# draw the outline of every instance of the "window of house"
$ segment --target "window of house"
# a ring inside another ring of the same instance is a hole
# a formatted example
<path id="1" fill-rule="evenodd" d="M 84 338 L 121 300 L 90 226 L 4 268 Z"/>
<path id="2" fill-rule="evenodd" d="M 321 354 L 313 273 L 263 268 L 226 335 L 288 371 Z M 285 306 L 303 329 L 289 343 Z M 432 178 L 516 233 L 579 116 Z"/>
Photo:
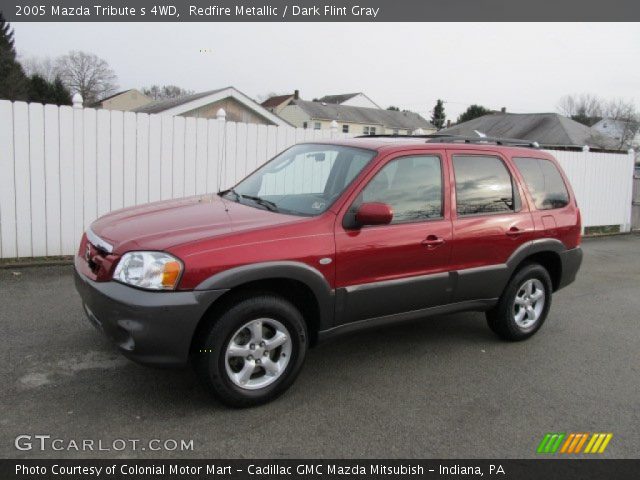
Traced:
<path id="1" fill-rule="evenodd" d="M 393 135 L 398 135 L 399 133 L 399 129 L 393 129 Z"/>
<path id="2" fill-rule="evenodd" d="M 513 212 L 519 209 L 519 198 L 514 195 L 514 185 L 510 174 L 505 165 L 498 157 L 475 155 L 454 155 L 453 162 L 456 185 L 456 208 L 459 216 Z"/>
<path id="3" fill-rule="evenodd" d="M 442 217 L 442 178 L 440 157 L 430 155 L 428 156 L 409 156 L 393 160 L 382 168 L 362 191 L 358 198 L 357 205 L 366 202 L 383 202 L 392 207 L 393 213 L 392 224 L 422 221 Z"/>
<path id="4" fill-rule="evenodd" d="M 303 128 L 306 129 L 308 128 L 308 122 L 303 122 Z"/>
<path id="5" fill-rule="evenodd" d="M 376 127 L 370 127 L 369 132 L 370 135 L 375 135 L 376 133 Z"/>
<path id="6" fill-rule="evenodd" d="M 410 130 L 406 130 L 406 135 L 412 135 L 412 131 Z"/>
<path id="7" fill-rule="evenodd" d="M 569 195 L 565 184 L 560 173 L 556 167 L 551 161 L 543 159 L 527 158 L 514 158 L 514 162 L 524 178 L 525 182 L 534 202 L 536 209 L 543 210 L 561 208 L 569 204 Z"/>
<path id="8" fill-rule="evenodd" d="M 315 122 L 314 125 L 314 129 L 316 130 L 320 130 L 321 128 L 321 123 L 319 122 Z"/>
<path id="9" fill-rule="evenodd" d="M 368 126 L 364 126 L 363 129 L 363 134 L 365 135 L 369 135 L 369 128 Z"/>
<path id="10" fill-rule="evenodd" d="M 344 133 L 348 133 L 349 131 L 349 125 L 342 125 L 342 132 Z"/>

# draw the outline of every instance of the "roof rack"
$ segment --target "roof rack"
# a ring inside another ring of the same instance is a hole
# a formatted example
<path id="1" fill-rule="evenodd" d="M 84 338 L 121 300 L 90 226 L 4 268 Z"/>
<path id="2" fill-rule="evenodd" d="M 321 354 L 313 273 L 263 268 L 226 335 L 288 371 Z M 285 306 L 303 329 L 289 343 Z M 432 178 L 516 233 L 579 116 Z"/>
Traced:
<path id="1" fill-rule="evenodd" d="M 518 146 L 532 148 L 540 148 L 538 142 L 528 140 L 508 138 L 492 137 L 477 137 L 463 136 L 444 134 L 410 135 L 386 134 L 378 134 L 374 135 L 361 135 L 356 138 L 421 138 L 426 139 L 428 143 L 455 143 L 478 144 L 494 144 L 504 146 Z"/>

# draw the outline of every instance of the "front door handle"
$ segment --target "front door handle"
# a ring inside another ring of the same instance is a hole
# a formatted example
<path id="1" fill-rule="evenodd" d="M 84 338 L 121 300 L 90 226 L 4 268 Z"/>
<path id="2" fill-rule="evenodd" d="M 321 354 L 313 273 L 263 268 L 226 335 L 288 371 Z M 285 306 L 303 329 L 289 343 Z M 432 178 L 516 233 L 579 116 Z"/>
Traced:
<path id="1" fill-rule="evenodd" d="M 512 226 L 512 227 L 504 233 L 508 236 L 517 236 L 521 235 L 527 231 L 528 230 L 518 228 L 517 226 Z"/>
<path id="2" fill-rule="evenodd" d="M 445 243 L 445 240 L 435 235 L 428 235 L 421 243 L 428 248 L 432 249 L 437 247 Z"/>

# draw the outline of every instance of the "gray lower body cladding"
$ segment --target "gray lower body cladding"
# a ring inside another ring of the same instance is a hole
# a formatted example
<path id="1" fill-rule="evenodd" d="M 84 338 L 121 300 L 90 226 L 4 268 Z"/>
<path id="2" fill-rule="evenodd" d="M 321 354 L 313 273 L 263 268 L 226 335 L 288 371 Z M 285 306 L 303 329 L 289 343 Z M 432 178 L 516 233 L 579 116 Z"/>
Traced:
<path id="1" fill-rule="evenodd" d="M 578 247 L 560 253 L 561 266 L 562 270 L 560 281 L 558 285 L 558 289 L 562 288 L 570 284 L 574 281 L 582 263 L 583 257 L 583 253 L 582 248 Z"/>
<path id="2" fill-rule="evenodd" d="M 139 363 L 158 366 L 182 366 L 187 364 L 193 335 L 200 320 L 210 305 L 227 291 L 225 290 L 188 291 L 180 292 L 153 292 L 141 290 L 112 281 L 108 282 L 94 282 L 75 270 L 75 284 L 82 300 L 84 309 L 90 321 L 110 339 L 125 356 Z"/>
<path id="3" fill-rule="evenodd" d="M 200 321 L 209 307 L 233 286 L 232 282 L 216 282 L 207 289 L 172 292 L 151 292 L 131 287 L 115 282 L 95 282 L 75 271 L 75 282 L 88 318 L 115 344 L 124 355 L 139 363 L 161 366 L 182 366 L 188 362 L 193 336 Z M 398 321 L 466 310 L 487 310 L 495 305 L 515 267 L 515 261 L 504 264 L 338 289 L 334 292 L 327 288 L 314 288 L 322 313 L 319 339 L 325 339 L 339 333 Z M 582 251 L 579 247 L 558 252 L 561 262 L 561 276 L 557 289 L 567 286 L 574 281 L 582 261 Z M 240 272 L 246 275 L 245 269 Z"/>

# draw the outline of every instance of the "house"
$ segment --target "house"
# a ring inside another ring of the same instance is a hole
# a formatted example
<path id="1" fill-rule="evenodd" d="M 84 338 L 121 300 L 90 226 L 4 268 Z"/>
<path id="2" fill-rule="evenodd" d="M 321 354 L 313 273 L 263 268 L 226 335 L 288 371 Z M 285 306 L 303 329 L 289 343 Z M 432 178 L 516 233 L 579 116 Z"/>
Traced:
<path id="1" fill-rule="evenodd" d="M 143 113 L 205 118 L 216 118 L 217 112 L 222 108 L 226 113 L 226 119 L 230 121 L 247 123 L 282 126 L 289 125 L 286 121 L 263 107 L 246 95 L 233 87 L 227 87 L 220 89 L 207 91 L 176 98 L 155 101 L 135 109 L 136 113 Z"/>
<path id="2" fill-rule="evenodd" d="M 629 146 L 636 149 L 640 146 L 640 131 L 637 124 L 631 121 L 620 120 L 616 120 L 608 118 L 604 118 L 593 125 L 592 128 L 604 135 L 608 136 L 616 140 L 621 147 L 625 146 Z"/>
<path id="3" fill-rule="evenodd" d="M 144 94 L 140 91 L 136 89 L 128 89 L 130 90 L 125 90 L 100 100 L 91 105 L 92 108 L 99 108 L 109 110 L 131 111 L 138 108 L 153 102 L 153 99 Z"/>
<path id="4" fill-rule="evenodd" d="M 393 111 L 367 107 L 351 106 L 335 103 L 324 103 L 316 101 L 306 101 L 299 99 L 289 101 L 289 104 L 282 108 L 279 115 L 288 122 L 297 127 L 317 129 L 331 129 L 331 123 L 335 120 L 338 124 L 339 131 L 359 135 L 390 134 L 409 135 L 420 129 L 425 133 L 431 133 L 436 131 L 435 127 L 417 113 Z"/>
<path id="5" fill-rule="evenodd" d="M 288 105 L 291 100 L 295 100 L 299 99 L 299 91 L 295 90 L 293 94 L 288 94 L 276 96 L 273 96 L 262 102 L 261 106 L 265 108 L 274 114 L 278 115 L 283 108 Z"/>
<path id="6" fill-rule="evenodd" d="M 446 134 L 466 136 L 483 136 L 513 138 L 538 142 L 543 147 L 554 149 L 580 149 L 587 146 L 593 149 L 612 150 L 619 150 L 615 141 L 592 128 L 556 113 L 533 113 L 525 114 L 500 112 L 486 115 L 440 130 L 438 134 Z"/>
<path id="7" fill-rule="evenodd" d="M 362 92 L 343 94 L 331 95 L 327 95 L 317 100 L 319 103 L 335 104 L 349 106 L 381 109 L 381 107 L 374 102 Z"/>

